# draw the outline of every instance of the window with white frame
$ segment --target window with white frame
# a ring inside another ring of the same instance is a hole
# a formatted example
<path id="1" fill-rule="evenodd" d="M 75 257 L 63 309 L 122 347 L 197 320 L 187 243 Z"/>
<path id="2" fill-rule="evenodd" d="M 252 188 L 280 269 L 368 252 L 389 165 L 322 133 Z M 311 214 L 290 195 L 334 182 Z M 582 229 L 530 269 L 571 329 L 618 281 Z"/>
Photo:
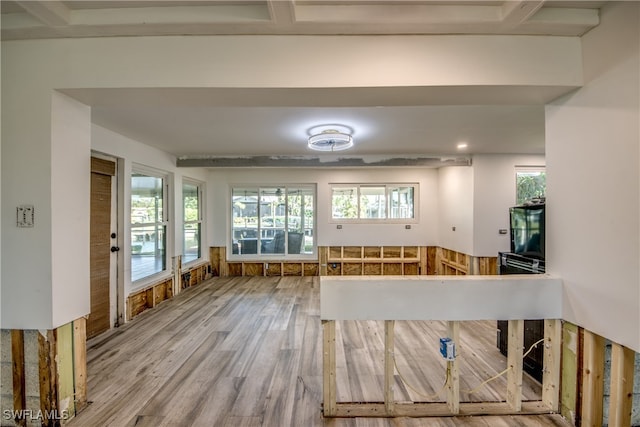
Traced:
<path id="1" fill-rule="evenodd" d="M 183 208 L 183 253 L 182 262 L 185 264 L 192 262 L 201 258 L 201 241 L 202 219 L 202 185 L 197 182 L 185 179 L 182 186 Z"/>
<path id="2" fill-rule="evenodd" d="M 130 219 L 131 241 L 131 277 L 132 283 L 166 270 L 167 266 L 166 243 L 168 222 L 167 217 L 167 187 L 167 179 L 166 175 L 143 169 L 134 169 L 131 178 L 131 206 Z"/>
<path id="3" fill-rule="evenodd" d="M 416 199 L 418 192 L 418 184 L 412 183 L 404 184 L 331 184 L 332 195 L 331 200 L 332 219 L 338 221 L 359 221 L 363 222 L 413 220 L 417 218 L 416 205 Z"/>
<path id="4" fill-rule="evenodd" d="M 534 199 L 540 199 L 546 197 L 546 172 L 544 166 L 520 166 L 516 168 L 516 204 L 520 205 Z"/>
<path id="5" fill-rule="evenodd" d="M 314 254 L 315 202 L 315 187 L 304 185 L 276 185 L 261 187 L 247 186 L 232 188 L 232 215 L 231 236 L 232 254 L 240 256 L 275 255 L 286 258 L 290 256 L 310 255 Z"/>

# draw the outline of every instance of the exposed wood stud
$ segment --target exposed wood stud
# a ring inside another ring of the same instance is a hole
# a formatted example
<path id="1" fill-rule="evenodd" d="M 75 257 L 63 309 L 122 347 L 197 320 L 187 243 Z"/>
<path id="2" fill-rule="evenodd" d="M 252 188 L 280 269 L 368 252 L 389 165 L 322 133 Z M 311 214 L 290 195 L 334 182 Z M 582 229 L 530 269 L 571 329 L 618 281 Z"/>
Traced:
<path id="1" fill-rule="evenodd" d="M 470 263 L 469 274 L 473 275 L 477 275 L 480 274 L 480 261 L 479 257 L 470 257 Z"/>
<path id="2" fill-rule="evenodd" d="M 546 319 L 544 325 L 544 333 L 545 341 L 541 344 L 544 345 L 543 364 L 542 401 L 549 407 L 551 411 L 557 412 L 559 408 L 560 382 L 561 340 L 561 320 L 551 319 Z"/>
<path id="3" fill-rule="evenodd" d="M 391 320 L 387 320 L 385 323 L 385 352 L 384 383 L 384 391 L 385 415 L 389 416 L 393 416 L 395 412 L 394 409 L 395 403 L 393 386 L 394 382 L 394 375 L 395 371 L 394 364 L 394 331 L 395 321 Z"/>
<path id="4" fill-rule="evenodd" d="M 428 253 L 426 245 L 418 248 L 419 252 L 419 267 L 418 274 L 423 275 L 429 274 L 428 273 Z"/>
<path id="5" fill-rule="evenodd" d="M 438 269 L 437 258 L 437 248 L 433 246 L 426 247 L 426 272 L 421 273 L 424 274 L 433 275 L 437 274 Z"/>
<path id="6" fill-rule="evenodd" d="M 56 343 L 56 330 L 48 330 L 45 337 L 42 332 L 38 334 L 39 352 L 40 404 L 40 410 L 44 413 L 53 414 L 58 410 L 58 398 L 57 394 L 58 386 L 57 382 Z M 49 419 L 47 416 L 42 421 L 42 425 L 46 427 L 51 426 L 56 420 Z"/>
<path id="7" fill-rule="evenodd" d="M 460 414 L 460 385 L 459 364 L 457 356 L 454 360 L 447 362 L 447 388 L 448 394 L 447 403 L 452 414 Z M 447 321 L 447 336 L 455 343 L 456 353 L 460 352 L 459 351 L 460 337 L 459 339 L 460 323 L 457 321 Z"/>
<path id="8" fill-rule="evenodd" d="M 175 295 L 179 294 L 183 286 L 182 285 L 181 275 L 182 269 L 182 264 L 181 255 L 178 255 L 172 258 L 173 264 L 173 294 Z"/>
<path id="9" fill-rule="evenodd" d="M 227 259 L 226 251 L 226 247 L 221 247 L 219 251 L 219 265 L 220 271 L 219 275 L 222 277 L 226 277 L 229 276 L 228 266 Z"/>
<path id="10" fill-rule="evenodd" d="M 635 353 L 630 349 L 618 344 L 612 343 L 611 366 L 611 377 L 609 415 L 609 426 L 614 427 L 627 427 L 631 426 L 631 416 L 633 399 L 634 367 Z"/>
<path id="11" fill-rule="evenodd" d="M 19 413 L 21 411 L 26 409 L 26 395 L 25 364 L 24 341 L 24 330 L 11 330 L 11 348 L 12 360 L 13 382 L 13 409 Z M 27 421 L 23 418 L 19 418 L 13 421 L 19 426 L 25 426 Z"/>
<path id="12" fill-rule="evenodd" d="M 524 320 L 508 320 L 508 332 L 509 330 L 508 341 L 507 364 L 509 370 L 507 373 L 507 395 L 506 400 L 508 405 L 516 412 L 520 412 L 522 408 L 522 387 L 523 365 L 524 322 Z"/>
<path id="13" fill-rule="evenodd" d="M 334 320 L 323 321 L 323 395 L 323 410 L 324 416 L 332 417 L 336 415 L 336 387 L 336 325 Z"/>
<path id="14" fill-rule="evenodd" d="M 605 338 L 584 329 L 583 342 L 583 357 L 582 384 L 583 386 L 581 424 L 584 427 L 597 427 L 601 425 L 603 417 L 604 377 L 605 355 Z"/>
<path id="15" fill-rule="evenodd" d="M 395 417 L 448 417 L 452 416 L 448 403 L 401 403 L 397 402 L 394 407 Z M 509 415 L 514 415 L 513 410 L 505 402 L 461 402 L 460 407 L 459 416 L 468 416 Z M 385 408 L 384 403 L 337 403 L 335 417 L 379 417 L 384 414 Z M 529 401 L 527 402 L 522 402 L 522 409 L 521 414 L 549 414 L 549 410 L 541 401 Z M 477 425 L 493 425 L 484 420 L 479 420 Z M 435 426 L 444 424 L 436 422 Z"/>
<path id="16" fill-rule="evenodd" d="M 86 354 L 87 350 L 86 343 L 86 320 L 84 317 L 78 319 L 73 322 L 74 334 L 73 340 L 74 362 L 75 403 L 76 407 L 76 413 L 84 408 L 87 404 L 87 369 Z"/>

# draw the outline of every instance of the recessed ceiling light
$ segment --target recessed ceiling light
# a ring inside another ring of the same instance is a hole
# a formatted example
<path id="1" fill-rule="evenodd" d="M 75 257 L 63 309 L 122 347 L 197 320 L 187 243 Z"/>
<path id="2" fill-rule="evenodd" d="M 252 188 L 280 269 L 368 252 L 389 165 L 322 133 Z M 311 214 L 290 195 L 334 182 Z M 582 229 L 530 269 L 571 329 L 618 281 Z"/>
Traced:
<path id="1" fill-rule="evenodd" d="M 463 150 L 467 148 L 468 146 L 468 144 L 466 143 L 458 143 L 457 145 L 457 149 L 459 150 Z"/>

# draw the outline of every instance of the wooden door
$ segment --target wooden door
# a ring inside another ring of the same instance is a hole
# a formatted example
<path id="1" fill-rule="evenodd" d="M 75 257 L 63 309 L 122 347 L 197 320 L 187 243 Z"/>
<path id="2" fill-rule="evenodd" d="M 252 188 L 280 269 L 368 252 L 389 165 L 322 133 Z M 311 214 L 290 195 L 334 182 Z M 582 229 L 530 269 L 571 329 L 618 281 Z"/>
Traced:
<path id="1" fill-rule="evenodd" d="M 91 311 L 87 321 L 87 338 L 93 337 L 109 329 L 111 325 L 110 316 L 110 280 L 111 258 L 111 211 L 112 189 L 112 177 L 115 173 L 115 163 L 104 159 L 91 158 L 91 207 L 90 230 L 90 289 Z"/>

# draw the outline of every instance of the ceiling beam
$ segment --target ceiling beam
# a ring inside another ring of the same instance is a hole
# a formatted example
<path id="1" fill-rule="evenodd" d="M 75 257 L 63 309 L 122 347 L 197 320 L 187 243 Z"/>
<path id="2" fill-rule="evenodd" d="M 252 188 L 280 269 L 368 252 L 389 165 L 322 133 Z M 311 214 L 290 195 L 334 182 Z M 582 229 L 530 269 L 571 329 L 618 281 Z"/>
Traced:
<path id="1" fill-rule="evenodd" d="M 533 1 L 529 0 L 523 0 L 519 1 L 508 1 L 504 2 L 501 9 L 502 15 L 502 25 L 507 28 L 512 28 L 518 26 L 529 19 L 532 16 L 545 4 L 545 0 L 537 0 Z"/>
<path id="2" fill-rule="evenodd" d="M 295 22 L 296 18 L 295 7 L 294 2 L 290 0 L 268 0 L 267 5 L 269 12 L 270 17 L 273 23 L 281 25 L 289 25 Z"/>
<path id="3" fill-rule="evenodd" d="M 336 23 L 345 23 L 353 25 L 360 24 L 419 24 L 423 25 L 464 24 L 476 24 L 499 23 L 501 15 L 501 6 L 474 5 L 444 4 L 434 5 L 412 4 L 403 4 L 401 8 L 397 5 L 385 3 L 369 4 L 365 3 L 361 4 L 347 2 L 346 4 L 316 4 L 300 5 L 296 7 L 297 18 L 299 22 L 331 24 Z"/>
<path id="4" fill-rule="evenodd" d="M 66 26 L 70 24 L 71 10 L 60 1 L 54 0 L 38 1 L 16 1 L 16 3 L 30 15 L 37 19 L 45 25 L 51 27 L 55 27 Z"/>

